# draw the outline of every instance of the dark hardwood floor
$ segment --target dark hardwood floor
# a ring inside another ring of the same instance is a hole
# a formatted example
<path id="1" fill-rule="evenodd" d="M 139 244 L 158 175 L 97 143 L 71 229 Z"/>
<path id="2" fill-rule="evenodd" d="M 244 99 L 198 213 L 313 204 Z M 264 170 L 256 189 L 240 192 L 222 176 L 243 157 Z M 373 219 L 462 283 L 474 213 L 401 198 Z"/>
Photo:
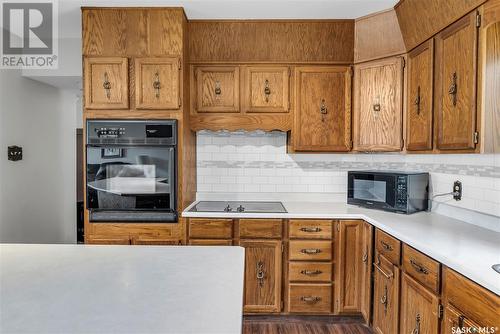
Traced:
<path id="1" fill-rule="evenodd" d="M 364 325 L 362 319 L 357 317 L 320 316 L 257 316 L 245 316 L 243 324 L 243 334 L 372 334 L 371 329 Z"/>

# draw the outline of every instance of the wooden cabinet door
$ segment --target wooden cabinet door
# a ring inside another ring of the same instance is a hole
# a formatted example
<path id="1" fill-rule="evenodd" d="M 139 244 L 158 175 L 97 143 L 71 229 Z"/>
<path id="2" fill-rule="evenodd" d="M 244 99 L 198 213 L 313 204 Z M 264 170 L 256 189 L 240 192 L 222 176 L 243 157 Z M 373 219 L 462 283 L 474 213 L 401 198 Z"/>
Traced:
<path id="1" fill-rule="evenodd" d="M 298 151 L 349 151 L 351 147 L 351 137 L 350 133 L 351 115 L 351 69 L 347 66 L 332 66 L 326 67 L 310 66 L 308 67 L 296 67 L 295 72 L 295 116 L 293 130 L 293 137 L 294 149 Z"/>
<path id="2" fill-rule="evenodd" d="M 249 313 L 260 312 L 280 312 L 281 308 L 281 260 L 282 256 L 281 247 L 281 241 L 274 241 L 270 240 L 262 241 L 253 241 L 241 240 L 240 245 L 245 248 L 245 280 L 244 303 L 244 311 Z"/>
<path id="3" fill-rule="evenodd" d="M 374 229 L 372 225 L 366 222 L 362 222 L 362 242 L 361 248 L 363 253 L 362 260 L 361 277 L 360 300 L 360 306 L 361 312 L 367 324 L 370 323 L 371 317 L 371 304 L 372 282 L 373 252 L 373 234 Z"/>
<path id="4" fill-rule="evenodd" d="M 360 151 L 400 151 L 402 147 L 402 96 L 403 74 L 403 57 L 398 57 L 391 58 L 358 65 L 355 65 L 354 82 L 354 92 L 353 131 L 354 149 Z"/>
<path id="5" fill-rule="evenodd" d="M 398 333 L 399 301 L 399 269 L 383 257 L 379 257 L 379 259 L 375 265 L 374 274 L 373 313 L 373 322 L 372 327 L 375 333 L 384 334 L 391 334 Z"/>
<path id="6" fill-rule="evenodd" d="M 401 293 L 400 329 L 400 333 L 416 333 L 439 334 L 439 301 L 438 297 L 425 288 L 404 272 L 402 276 Z"/>
<path id="7" fill-rule="evenodd" d="M 85 100 L 85 108 L 92 109 L 126 109 L 129 107 L 128 78 L 128 59 L 120 57 L 85 57 L 84 62 Z"/>
<path id="8" fill-rule="evenodd" d="M 232 113 L 239 112 L 239 68 L 236 66 L 206 66 L 202 67 L 196 67 L 194 71 L 196 96 L 196 111 L 200 113 Z"/>
<path id="9" fill-rule="evenodd" d="M 289 67 L 284 66 L 268 67 L 247 66 L 244 71 L 244 84 L 243 88 L 244 100 L 244 108 L 245 112 L 278 113 L 284 113 L 289 111 L 289 80 L 290 72 Z"/>
<path id="10" fill-rule="evenodd" d="M 437 114 L 437 148 L 442 150 L 453 149 L 475 149 L 476 116 L 476 91 L 477 69 L 477 51 L 478 29 L 476 25 L 476 14 L 475 12 L 456 22 L 436 36 L 436 105 L 435 109 Z"/>
<path id="11" fill-rule="evenodd" d="M 482 326 L 467 318 L 457 309 L 451 304 L 447 304 L 444 310 L 444 318 L 443 320 L 441 334 L 466 333 L 480 333 L 479 330 Z"/>
<path id="12" fill-rule="evenodd" d="M 432 129 L 433 115 L 433 64 L 434 56 L 433 39 L 428 40 L 416 49 L 409 53 L 408 58 L 407 115 L 406 122 L 406 146 L 407 150 L 432 150 L 432 137 L 433 133 Z"/>
<path id="13" fill-rule="evenodd" d="M 136 58 L 135 63 L 135 87 L 136 109 L 178 109 L 180 106 L 180 83 L 179 79 L 180 67 L 180 59 L 176 57 L 167 57 L 163 58 Z"/>
<path id="14" fill-rule="evenodd" d="M 338 222 L 340 225 L 338 237 L 337 267 L 336 274 L 338 311 L 340 314 L 359 313 L 361 301 L 360 302 L 361 277 L 363 258 L 362 238 L 363 226 L 363 221 L 359 220 L 346 220 Z"/>

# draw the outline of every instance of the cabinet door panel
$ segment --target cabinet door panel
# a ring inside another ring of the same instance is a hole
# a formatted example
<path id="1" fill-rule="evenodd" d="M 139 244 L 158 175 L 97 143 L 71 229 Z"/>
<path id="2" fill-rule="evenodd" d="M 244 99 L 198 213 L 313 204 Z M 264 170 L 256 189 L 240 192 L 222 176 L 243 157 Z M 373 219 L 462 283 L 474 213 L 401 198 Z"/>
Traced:
<path id="1" fill-rule="evenodd" d="M 250 66 L 245 68 L 245 83 L 244 87 L 245 105 L 245 112 L 281 113 L 289 111 L 289 67 L 256 67 Z"/>
<path id="2" fill-rule="evenodd" d="M 279 312 L 281 308 L 281 245 L 280 241 L 246 241 L 240 241 L 240 245 L 245 248 L 245 280 L 244 303 L 244 311 L 249 313 L 256 312 Z"/>
<path id="3" fill-rule="evenodd" d="M 408 86 L 407 91 L 408 95 L 407 102 L 407 134 L 406 138 L 407 144 L 407 150 L 432 150 L 432 132 L 433 110 L 433 38 L 408 54 Z"/>
<path id="4" fill-rule="evenodd" d="M 85 57 L 84 62 L 85 96 L 85 108 L 94 109 L 126 109 L 129 107 L 128 92 L 128 59 L 120 57 Z"/>
<path id="5" fill-rule="evenodd" d="M 474 134 L 476 127 L 476 87 L 477 65 L 477 40 L 476 13 L 472 13 L 458 21 L 436 36 L 436 44 L 437 78 L 436 90 L 437 104 L 436 108 L 437 116 L 437 148 L 442 149 L 475 149 Z"/>
<path id="6" fill-rule="evenodd" d="M 444 310 L 444 317 L 442 327 L 441 334 L 466 333 L 480 333 L 479 330 L 484 327 L 484 325 L 480 325 L 464 316 L 461 312 L 452 305 L 448 303 Z"/>
<path id="7" fill-rule="evenodd" d="M 361 312 L 366 322 L 369 323 L 371 318 L 371 304 L 372 282 L 371 277 L 372 273 L 373 253 L 373 231 L 374 229 L 372 225 L 366 222 L 363 222 L 362 245 L 362 249 L 363 253 L 362 262 L 363 262 L 361 270 L 361 289 L 360 294 Z"/>
<path id="8" fill-rule="evenodd" d="M 402 99 L 403 65 L 401 56 L 389 59 L 367 63 L 355 66 L 354 87 L 355 94 L 353 119 L 354 129 L 354 149 L 360 151 L 400 151 L 402 146 Z"/>
<path id="9" fill-rule="evenodd" d="M 375 266 L 374 273 L 374 286 L 373 309 L 373 324 L 372 326 L 375 333 L 384 334 L 391 334 L 398 333 L 399 292 L 399 269 L 388 261 L 382 257 L 380 257 Z"/>
<path id="10" fill-rule="evenodd" d="M 438 297 L 422 286 L 405 273 L 403 272 L 401 290 L 401 307 L 400 318 L 401 324 L 400 333 L 415 333 L 438 334 L 439 317 L 438 313 L 439 301 Z"/>
<path id="11" fill-rule="evenodd" d="M 202 113 L 218 112 L 226 113 L 239 112 L 239 68 L 236 66 L 213 66 L 211 67 L 199 67 L 195 69 L 196 91 L 196 111 Z"/>
<path id="12" fill-rule="evenodd" d="M 167 58 L 136 58 L 135 63 L 136 108 L 141 109 L 178 109 L 180 106 L 180 95 L 179 68 L 180 60 L 176 57 L 169 57 Z"/>
<path id="13" fill-rule="evenodd" d="M 350 126 L 351 108 L 351 74 L 350 67 L 297 67 L 295 71 L 295 87 L 296 107 L 293 135 L 294 149 L 298 151 L 349 151 L 351 146 Z"/>

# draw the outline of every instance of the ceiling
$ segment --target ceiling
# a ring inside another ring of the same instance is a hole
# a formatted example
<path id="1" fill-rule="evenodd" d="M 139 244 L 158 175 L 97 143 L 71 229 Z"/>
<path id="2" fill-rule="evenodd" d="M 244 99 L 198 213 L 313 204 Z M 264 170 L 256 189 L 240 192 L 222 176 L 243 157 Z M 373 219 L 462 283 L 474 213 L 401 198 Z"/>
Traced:
<path id="1" fill-rule="evenodd" d="M 81 37 L 80 6 L 151 6 L 179 6 L 184 8 L 189 19 L 347 19 L 354 19 L 375 12 L 393 7 L 398 0 L 182 0 L 72 0 L 59 0 L 59 15 L 60 37 Z"/>

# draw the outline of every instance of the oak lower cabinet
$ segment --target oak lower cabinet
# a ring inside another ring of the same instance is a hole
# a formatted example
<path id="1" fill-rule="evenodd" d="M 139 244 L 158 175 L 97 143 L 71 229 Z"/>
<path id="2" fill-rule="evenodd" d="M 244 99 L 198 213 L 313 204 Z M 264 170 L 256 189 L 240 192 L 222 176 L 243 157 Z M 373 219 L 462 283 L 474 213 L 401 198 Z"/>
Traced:
<path id="1" fill-rule="evenodd" d="M 295 115 L 292 140 L 294 151 L 349 151 L 351 147 L 351 66 L 307 66 L 295 68 Z"/>
<path id="2" fill-rule="evenodd" d="M 400 269 L 382 256 L 379 256 L 374 266 L 373 311 L 373 318 L 372 327 L 375 333 L 384 334 L 390 334 L 399 333 L 398 329 L 399 323 L 399 303 Z"/>
<path id="3" fill-rule="evenodd" d="M 444 308 L 444 316 L 441 334 L 468 333 L 480 333 L 479 329 L 483 326 L 481 326 L 465 316 L 456 308 L 453 305 L 449 304 Z"/>
<path id="4" fill-rule="evenodd" d="M 372 305 L 371 301 L 372 293 L 372 278 L 373 256 L 373 241 L 374 229 L 372 225 L 363 221 L 362 224 L 362 238 L 361 245 L 363 254 L 361 272 L 360 271 L 361 278 L 360 293 L 359 291 L 360 301 L 360 312 L 368 325 L 371 321 L 371 317 Z"/>
<path id="5" fill-rule="evenodd" d="M 249 313 L 265 312 L 266 313 L 281 312 L 281 264 L 282 254 L 281 241 L 273 240 L 241 240 L 239 245 L 245 248 L 245 277 L 244 300 L 244 312 Z"/>
<path id="6" fill-rule="evenodd" d="M 402 96 L 403 80 L 403 71 L 404 61 L 402 57 L 394 57 L 355 65 L 354 70 L 353 146 L 355 151 L 400 151 L 402 147 L 402 132 L 403 100 Z"/>
<path id="7" fill-rule="evenodd" d="M 436 112 L 437 148 L 441 150 L 474 149 L 476 142 L 476 97 L 477 75 L 477 51 L 478 35 L 477 18 L 479 14 L 475 11 L 448 27 L 436 36 L 436 85 L 435 89 L 436 103 L 435 108 Z"/>
<path id="8" fill-rule="evenodd" d="M 439 298 L 416 281 L 407 274 L 403 272 L 402 277 L 401 288 L 400 333 L 416 333 L 439 334 L 439 327 L 440 309 Z"/>

